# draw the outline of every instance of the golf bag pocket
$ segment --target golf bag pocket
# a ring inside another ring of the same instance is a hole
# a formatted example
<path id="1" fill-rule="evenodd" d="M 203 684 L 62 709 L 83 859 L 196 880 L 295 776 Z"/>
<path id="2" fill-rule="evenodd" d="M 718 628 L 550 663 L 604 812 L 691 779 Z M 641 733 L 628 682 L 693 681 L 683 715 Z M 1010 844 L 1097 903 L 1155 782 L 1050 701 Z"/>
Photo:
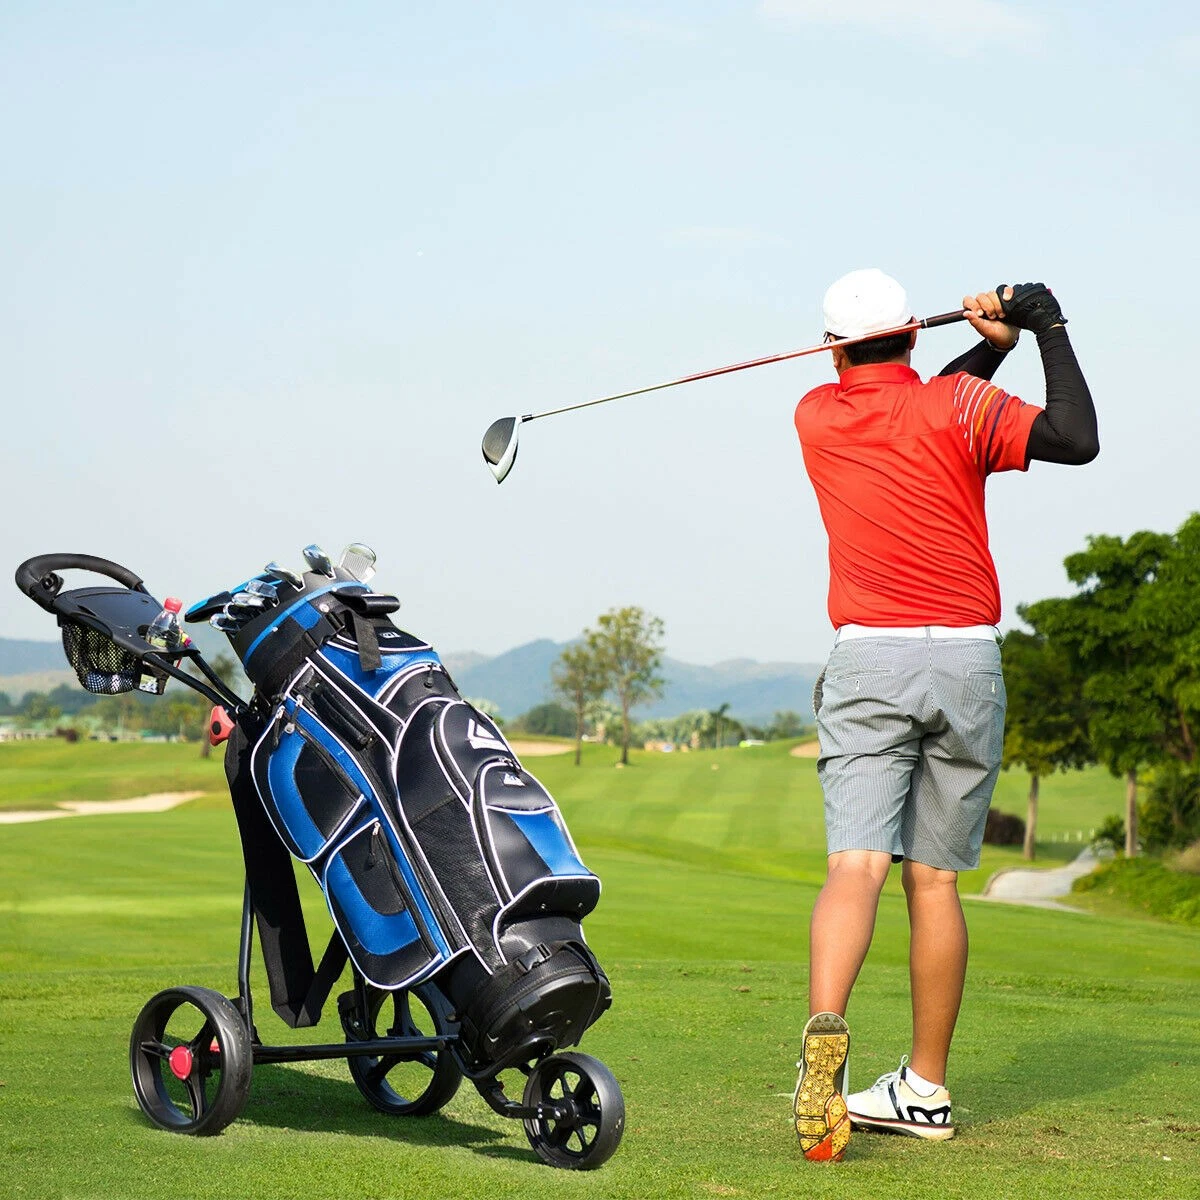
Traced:
<path id="1" fill-rule="evenodd" d="M 371 820 L 359 826 L 330 852 L 320 880 L 334 921 L 353 960 L 368 982 L 385 989 L 407 987 L 437 968 L 447 959 L 446 946 L 436 944 L 431 934 L 428 908 L 403 875 L 379 820 Z"/>
<path id="2" fill-rule="evenodd" d="M 497 922 L 499 929 L 519 919 L 545 914 L 561 914 L 580 920 L 594 909 L 599 899 L 600 881 L 582 863 L 568 833 L 558 807 L 537 779 L 513 763 L 501 760 L 488 763 L 480 770 L 474 791 L 473 817 L 492 872 L 500 887 L 503 903 Z"/>
<path id="3" fill-rule="evenodd" d="M 435 656 L 430 655 L 392 676 L 376 696 L 377 703 L 385 706 L 402 721 L 407 721 L 416 709 L 427 700 L 438 697 L 454 700 L 459 699 L 459 695 L 445 670 Z"/>
<path id="4" fill-rule="evenodd" d="M 317 860 L 363 808 L 372 788 L 352 756 L 318 719 L 289 699 L 269 725 L 253 751 L 252 772 L 257 790 L 277 832 L 294 856 L 309 864 Z"/>
<path id="5" fill-rule="evenodd" d="M 477 776 L 484 765 L 500 757 L 515 767 L 516 757 L 494 722 L 465 701 L 459 700 L 442 706 L 433 728 L 432 742 L 435 754 L 447 778 L 466 804 L 470 802 Z"/>

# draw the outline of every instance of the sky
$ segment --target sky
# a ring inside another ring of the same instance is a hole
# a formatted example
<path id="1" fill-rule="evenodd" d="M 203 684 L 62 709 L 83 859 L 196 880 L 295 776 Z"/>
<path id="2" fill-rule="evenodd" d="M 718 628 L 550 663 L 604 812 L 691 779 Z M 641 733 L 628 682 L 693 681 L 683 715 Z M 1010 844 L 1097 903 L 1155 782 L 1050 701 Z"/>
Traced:
<path id="1" fill-rule="evenodd" d="M 254 574 L 270 559 L 298 566 L 303 545 L 365 541 L 379 551 L 377 586 L 401 597 L 400 623 L 446 650 L 497 653 L 539 637 L 568 640 L 613 606 L 639 605 L 664 619 L 668 654 L 687 661 L 823 659 L 829 646 L 826 540 L 791 422 L 797 399 L 832 373 L 823 354 L 525 424 L 515 470 L 499 488 L 480 457 L 488 424 L 818 342 L 822 292 L 846 270 L 877 265 L 903 281 L 918 315 L 943 312 L 996 283 L 1044 279 L 1059 298 L 1100 415 L 1101 457 L 1085 469 L 1039 465 L 989 481 L 987 510 L 1009 627 L 1018 604 L 1071 591 L 1061 563 L 1093 534 L 1175 529 L 1198 506 L 1193 383 L 1200 18 L 1194 4 L 1013 3 L 1001 0 L 775 0 L 614 3 L 192 3 L 5 1 L 0 7 L 0 563 L 58 550 L 98 554 L 138 571 L 154 593 L 193 601 Z M 0 636 L 54 639 L 53 623 L 10 585 L 0 596 Z M 1044 395 L 1035 340 L 1025 337 L 996 380 L 1031 403 Z M 972 342 L 963 325 L 922 334 L 913 366 L 932 374 Z"/>

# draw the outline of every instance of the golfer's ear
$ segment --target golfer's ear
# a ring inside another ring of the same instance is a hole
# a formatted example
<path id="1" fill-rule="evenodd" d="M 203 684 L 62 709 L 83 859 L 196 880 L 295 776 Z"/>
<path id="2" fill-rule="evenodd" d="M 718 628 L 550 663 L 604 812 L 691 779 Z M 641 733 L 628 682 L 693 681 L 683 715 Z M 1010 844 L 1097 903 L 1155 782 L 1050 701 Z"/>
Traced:
<path id="1" fill-rule="evenodd" d="M 909 342 L 909 348 L 910 350 L 914 349 L 917 341 L 917 330 L 915 329 L 910 333 Z"/>

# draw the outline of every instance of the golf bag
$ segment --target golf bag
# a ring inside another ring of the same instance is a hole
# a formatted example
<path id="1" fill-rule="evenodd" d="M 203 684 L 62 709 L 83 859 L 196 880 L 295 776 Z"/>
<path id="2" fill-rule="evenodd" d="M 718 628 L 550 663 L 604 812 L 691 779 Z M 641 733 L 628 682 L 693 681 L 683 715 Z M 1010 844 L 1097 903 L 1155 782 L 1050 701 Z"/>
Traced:
<path id="1" fill-rule="evenodd" d="M 486 1075 L 575 1042 L 612 1002 L 608 980 L 585 941 L 580 922 L 597 904 L 601 883 L 583 866 L 553 798 L 521 765 L 496 723 L 462 699 L 432 647 L 396 627 L 388 617 L 399 605 L 339 570 L 333 579 L 313 574 L 229 638 L 256 690 L 253 720 L 242 717 L 227 747 L 226 767 L 245 851 L 250 899 L 255 913 L 275 1010 L 294 1027 L 315 1023 L 329 986 L 345 962 L 332 949 L 314 970 L 288 853 L 307 866 L 319 883 L 346 951 L 368 984 L 388 992 L 432 981 L 448 1000 L 459 1026 L 464 1067 L 472 1075 Z"/>

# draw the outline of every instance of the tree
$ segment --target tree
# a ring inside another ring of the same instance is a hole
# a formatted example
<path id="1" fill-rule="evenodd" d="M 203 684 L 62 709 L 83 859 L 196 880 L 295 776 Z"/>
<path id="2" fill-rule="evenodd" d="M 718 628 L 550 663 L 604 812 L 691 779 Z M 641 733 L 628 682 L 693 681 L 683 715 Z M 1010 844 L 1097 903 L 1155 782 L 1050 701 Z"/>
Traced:
<path id="1" fill-rule="evenodd" d="M 1090 536 L 1086 550 L 1067 557 L 1064 564 L 1069 578 L 1080 590 L 1072 597 L 1047 599 L 1018 609 L 1023 619 L 1066 652 L 1075 671 L 1086 676 L 1083 694 L 1089 709 L 1089 735 L 1097 757 L 1113 774 L 1126 776 L 1126 854 L 1137 854 L 1137 783 L 1139 770 L 1161 757 L 1161 737 L 1171 715 L 1155 685 L 1164 650 L 1139 615 L 1141 593 L 1151 585 L 1171 547 L 1171 535 L 1139 531 L 1125 540 L 1110 535 Z"/>
<path id="2" fill-rule="evenodd" d="M 622 764 L 628 764 L 631 711 L 646 700 L 661 694 L 666 681 L 658 674 L 662 656 L 663 621 L 635 606 L 609 610 L 598 619 L 599 628 L 586 634 L 588 650 L 594 657 L 598 671 L 605 679 L 616 697 L 622 716 Z"/>
<path id="3" fill-rule="evenodd" d="M 30 692 L 24 698 L 21 711 L 26 718 L 33 722 L 47 722 L 55 720 L 62 715 L 62 708 L 51 702 L 49 698 L 45 693 L 37 692 Z"/>
<path id="4" fill-rule="evenodd" d="M 729 702 L 724 702 L 716 709 L 711 711 L 709 715 L 712 721 L 714 744 L 714 749 L 720 749 L 723 741 L 723 726 L 726 720 L 726 716 L 731 706 Z"/>
<path id="5" fill-rule="evenodd" d="M 569 646 L 561 653 L 551 672 L 552 685 L 556 694 L 562 697 L 575 717 L 575 765 L 580 766 L 582 741 L 589 710 L 607 691 L 609 681 L 590 642 L 590 631 L 585 631 L 585 640 Z"/>
<path id="6" fill-rule="evenodd" d="M 800 714 L 791 710 L 782 710 L 775 713 L 772 721 L 766 731 L 767 740 L 779 740 L 795 738 L 801 736 L 808 728 L 804 720 Z"/>
<path id="7" fill-rule="evenodd" d="M 556 702 L 549 702 L 535 706 L 513 721 L 513 729 L 533 734 L 565 737 L 576 736 L 577 730 L 575 714 L 565 706 Z"/>
<path id="8" fill-rule="evenodd" d="M 1004 672 L 1008 698 L 1002 766 L 1022 766 L 1031 776 L 1022 857 L 1032 861 L 1035 856 L 1040 780 L 1054 771 L 1076 769 L 1091 761 L 1092 753 L 1087 734 L 1087 713 L 1082 694 L 1083 680 L 1072 671 L 1069 658 L 1042 635 L 1016 631 L 1006 634 L 1003 647 Z"/>

